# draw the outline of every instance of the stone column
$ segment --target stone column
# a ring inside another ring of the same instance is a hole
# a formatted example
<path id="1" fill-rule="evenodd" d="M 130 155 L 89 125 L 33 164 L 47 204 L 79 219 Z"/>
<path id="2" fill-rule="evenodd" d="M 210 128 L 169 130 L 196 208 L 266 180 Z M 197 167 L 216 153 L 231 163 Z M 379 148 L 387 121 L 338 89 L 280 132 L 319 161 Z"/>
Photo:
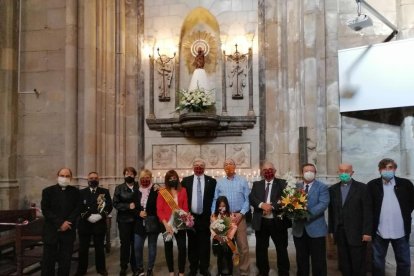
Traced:
<path id="1" fill-rule="evenodd" d="M 17 119 L 18 67 L 19 35 L 19 5 L 20 1 L 10 0 L 0 0 L 0 95 L 0 189 L 0 209 L 14 209 L 18 208 L 18 196 L 19 186 L 16 177 L 16 163 L 17 125 Z"/>
<path id="2" fill-rule="evenodd" d="M 80 56 L 78 68 L 80 78 L 78 88 L 79 92 L 78 121 L 79 134 L 78 147 L 79 156 L 77 165 L 79 176 L 85 176 L 90 171 L 97 171 L 101 176 L 105 174 L 97 159 L 97 154 L 98 148 L 101 144 L 103 139 L 99 139 L 97 134 L 99 130 L 97 125 L 103 120 L 101 110 L 96 107 L 102 105 L 104 101 L 101 97 L 97 97 L 97 77 L 102 67 L 101 63 L 97 64 L 97 34 L 101 34 L 97 30 L 97 4 L 95 0 L 89 1 L 79 1 L 80 8 L 79 23 L 79 50 Z M 105 157 L 105 152 L 101 152 L 100 160 Z"/>
<path id="3" fill-rule="evenodd" d="M 78 89 L 77 82 L 78 81 L 77 74 L 78 61 L 77 50 L 78 50 L 77 39 L 78 34 L 77 31 L 77 10 L 77 0 L 66 0 L 66 25 L 65 48 L 65 165 L 73 170 L 74 175 L 78 175 L 77 166 L 77 109 L 78 105 L 77 98 Z"/>

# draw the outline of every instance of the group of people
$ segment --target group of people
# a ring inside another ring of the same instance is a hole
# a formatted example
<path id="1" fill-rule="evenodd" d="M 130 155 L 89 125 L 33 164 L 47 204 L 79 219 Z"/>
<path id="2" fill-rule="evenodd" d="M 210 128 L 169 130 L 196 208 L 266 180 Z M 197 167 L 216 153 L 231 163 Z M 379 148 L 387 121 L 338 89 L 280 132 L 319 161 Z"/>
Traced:
<path id="1" fill-rule="evenodd" d="M 125 182 L 116 187 L 112 200 L 107 189 L 99 187 L 99 175 L 95 172 L 88 173 L 88 188 L 80 190 L 70 185 L 73 173 L 66 167 L 58 171 L 57 184 L 43 190 L 41 206 L 45 219 L 42 275 L 55 275 L 55 263 L 58 262 L 58 275 L 69 275 L 71 258 L 77 227 L 79 238 L 79 261 L 76 275 L 86 275 L 88 264 L 88 251 L 92 238 L 95 248 L 96 269 L 98 274 L 107 275 L 104 248 L 104 241 L 106 230 L 106 218 L 114 206 L 116 210 L 120 242 L 120 275 L 127 275 L 128 263 L 135 276 L 152 275 L 157 253 L 158 234 L 163 232 L 165 256 L 170 276 L 174 275 L 173 240 L 176 241 L 178 252 L 178 271 L 180 276 L 184 276 L 187 254 L 189 262 L 189 276 L 200 274 L 210 276 L 210 249 L 217 258 L 218 275 L 233 275 L 233 264 L 237 265 L 241 275 L 250 275 L 249 249 L 246 216 L 253 207 L 253 214 L 251 223 L 256 237 L 256 264 L 259 275 L 268 275 L 270 268 L 268 256 L 269 241 L 271 237 L 276 249 L 278 275 L 290 275 L 290 264 L 288 253 L 288 228 L 292 228 L 292 232 L 296 253 L 297 275 L 327 275 L 326 249 L 326 235 L 332 234 L 338 250 L 339 269 L 343 275 L 366 275 L 366 253 L 368 242 L 372 243 L 372 275 L 385 275 L 385 259 L 389 243 L 393 246 L 397 263 L 396 276 L 410 275 L 410 260 L 409 237 L 411 230 L 411 214 L 414 209 L 414 186 L 410 180 L 394 176 L 398 165 L 394 160 L 386 158 L 380 161 L 378 165 L 380 176 L 366 185 L 351 178 L 354 172 L 351 164 L 340 164 L 338 168 L 339 182 L 330 187 L 316 179 L 316 165 L 308 163 L 302 166 L 302 180 L 296 187 L 306 193 L 308 218 L 299 220 L 291 220 L 281 215 L 280 201 L 287 184 L 285 180 L 276 177 L 276 169 L 272 163 L 266 161 L 261 164 L 262 180 L 254 182 L 251 190 L 246 179 L 236 174 L 236 164 L 231 158 L 224 161 L 225 176 L 217 180 L 204 174 L 205 162 L 201 159 L 193 160 L 193 175 L 185 177 L 180 181 L 176 170 L 169 170 L 165 176 L 165 187 L 157 187 L 153 184 L 151 171 L 144 169 L 139 173 L 132 167 L 125 168 L 123 172 Z M 172 213 L 178 209 L 190 213 L 194 219 L 194 226 L 190 229 L 175 229 L 171 223 Z M 233 227 L 230 235 L 224 238 L 213 231 L 211 225 L 215 220 L 228 217 Z M 144 243 L 148 238 L 148 262 L 144 270 Z M 324 212 L 329 208 L 327 224 Z"/>

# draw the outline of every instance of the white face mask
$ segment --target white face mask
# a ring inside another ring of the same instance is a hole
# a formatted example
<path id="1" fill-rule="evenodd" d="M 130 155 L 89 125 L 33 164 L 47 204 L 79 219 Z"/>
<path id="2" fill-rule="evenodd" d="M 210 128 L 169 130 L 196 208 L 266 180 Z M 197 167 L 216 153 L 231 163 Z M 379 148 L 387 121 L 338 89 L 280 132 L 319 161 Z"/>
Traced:
<path id="1" fill-rule="evenodd" d="M 57 181 L 58 181 L 59 186 L 64 187 L 68 186 L 70 183 L 70 178 L 62 177 L 58 177 Z"/>
<path id="2" fill-rule="evenodd" d="M 303 176 L 305 180 L 310 182 L 314 180 L 315 178 L 315 173 L 311 171 L 306 171 L 308 172 L 305 172 Z"/>

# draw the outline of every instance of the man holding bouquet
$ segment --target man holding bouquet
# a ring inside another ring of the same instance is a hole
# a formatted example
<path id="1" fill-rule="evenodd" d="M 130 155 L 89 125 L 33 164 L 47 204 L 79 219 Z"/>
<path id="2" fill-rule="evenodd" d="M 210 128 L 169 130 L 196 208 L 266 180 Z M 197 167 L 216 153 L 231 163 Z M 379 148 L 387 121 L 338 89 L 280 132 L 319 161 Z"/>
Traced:
<path id="1" fill-rule="evenodd" d="M 298 189 L 302 189 L 307 195 L 307 209 L 310 215 L 305 219 L 293 220 L 292 233 L 296 250 L 297 276 L 310 276 L 310 263 L 309 259 L 311 259 L 312 269 L 312 275 L 323 276 L 327 276 L 326 247 L 326 243 L 325 238 L 327 234 L 327 226 L 324 215 L 325 211 L 328 207 L 330 199 L 327 185 L 315 179 L 316 173 L 316 166 L 310 163 L 302 165 L 303 183 L 298 183 Z"/>
<path id="2" fill-rule="evenodd" d="M 278 201 L 280 200 L 283 190 L 286 186 L 286 180 L 275 178 L 276 170 L 271 162 L 264 162 L 261 169 L 261 172 L 264 179 L 259 181 L 254 182 L 249 198 L 254 210 L 252 221 L 252 226 L 255 231 L 256 239 L 256 264 L 259 271 L 259 275 L 266 276 L 269 274 L 269 262 L 268 257 L 269 237 L 271 237 L 276 248 L 277 256 L 277 261 L 278 275 L 289 275 L 290 262 L 289 261 L 287 248 L 288 246 L 288 234 L 287 229 L 292 225 L 287 218 L 278 216 Z"/>

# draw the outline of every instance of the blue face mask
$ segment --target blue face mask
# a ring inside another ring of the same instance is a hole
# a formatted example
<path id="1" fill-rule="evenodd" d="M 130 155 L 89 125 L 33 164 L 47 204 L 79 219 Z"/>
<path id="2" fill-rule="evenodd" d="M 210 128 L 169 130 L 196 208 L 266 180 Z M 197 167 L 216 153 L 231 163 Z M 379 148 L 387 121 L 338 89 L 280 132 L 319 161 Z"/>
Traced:
<path id="1" fill-rule="evenodd" d="M 392 180 L 390 179 L 394 178 L 395 174 L 395 172 L 391 170 L 392 171 L 382 170 L 381 173 L 382 178 L 387 181 Z"/>

